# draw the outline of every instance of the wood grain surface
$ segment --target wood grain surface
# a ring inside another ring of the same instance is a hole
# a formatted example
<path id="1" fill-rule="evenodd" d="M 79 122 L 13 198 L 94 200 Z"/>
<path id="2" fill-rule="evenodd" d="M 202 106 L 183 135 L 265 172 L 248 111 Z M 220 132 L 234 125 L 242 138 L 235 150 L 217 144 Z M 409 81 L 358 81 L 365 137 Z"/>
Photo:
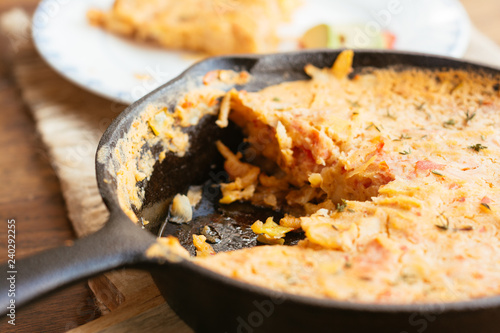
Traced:
<path id="1" fill-rule="evenodd" d="M 16 258 L 21 258 L 48 248 L 60 246 L 75 237 L 68 219 L 59 183 L 43 145 L 35 130 L 34 122 L 24 104 L 10 71 L 10 55 L 6 51 L 10 40 L 0 39 L 0 185 L 0 262 L 7 261 L 7 253 L 5 244 L 7 237 L 7 219 L 16 219 Z M 17 310 L 15 327 L 8 324 L 5 317 L 0 319 L 0 332 L 63 332 L 95 319 L 99 316 L 86 282 L 82 282 L 63 290 L 56 292 L 22 309 Z M 37 1 L 17 0 L 0 0 L 0 13 L 8 9 L 19 5 L 31 11 L 35 8 Z"/>
<path id="2" fill-rule="evenodd" d="M 0 184 L 0 262 L 7 261 L 6 245 L 7 219 L 16 219 L 16 257 L 20 258 L 47 248 L 59 246 L 75 237 L 67 217 L 59 182 L 51 166 L 50 161 L 36 132 L 33 121 L 21 98 L 18 90 L 10 72 L 10 60 L 7 52 L 8 40 L 0 39 Z M 6 318 L 0 318 L 0 332 L 63 332 L 99 318 L 99 312 L 96 308 L 86 283 L 82 282 L 52 294 L 22 309 L 17 310 L 15 328 L 7 324 Z M 481 31 L 500 44 L 500 0 L 462 0 L 473 22 Z M 32 12 L 38 0 L 0 0 L 0 13 L 14 7 L 20 6 Z"/>

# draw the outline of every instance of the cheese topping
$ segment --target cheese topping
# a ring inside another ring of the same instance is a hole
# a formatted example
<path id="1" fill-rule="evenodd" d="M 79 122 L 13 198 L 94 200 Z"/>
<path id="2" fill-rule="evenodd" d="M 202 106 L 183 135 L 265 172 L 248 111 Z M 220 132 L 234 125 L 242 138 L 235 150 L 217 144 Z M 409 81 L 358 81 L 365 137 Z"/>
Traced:
<path id="1" fill-rule="evenodd" d="M 218 148 L 226 159 L 225 167 L 233 182 L 222 185 L 222 203 L 244 200 L 290 212 L 280 221 L 260 222 L 253 227 L 263 239 L 276 240 L 276 236 L 301 228 L 307 237 L 296 246 L 262 246 L 195 259 L 199 264 L 238 279 L 283 291 L 311 296 L 353 301 L 385 303 L 446 302 L 500 294 L 500 240 L 498 234 L 500 223 L 500 77 L 461 70 L 435 71 L 413 68 L 366 69 L 350 78 L 346 73 L 353 55 L 343 54 L 333 68 L 319 69 L 309 65 L 305 70 L 313 79 L 306 81 L 288 82 L 266 88 L 259 92 L 231 91 L 229 96 L 231 111 L 228 117 L 243 129 L 251 146 L 251 154 L 234 153 L 218 142 Z M 276 163 L 274 167 L 255 158 L 256 154 Z"/>

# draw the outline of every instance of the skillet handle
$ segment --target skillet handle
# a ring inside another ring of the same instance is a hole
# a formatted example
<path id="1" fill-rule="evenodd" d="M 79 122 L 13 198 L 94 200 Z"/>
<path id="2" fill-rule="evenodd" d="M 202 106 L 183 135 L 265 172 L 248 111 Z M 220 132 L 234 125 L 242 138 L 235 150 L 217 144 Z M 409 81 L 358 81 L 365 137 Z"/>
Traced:
<path id="1" fill-rule="evenodd" d="M 122 266 L 135 264 L 146 260 L 144 254 L 148 247 L 155 242 L 155 237 L 147 231 L 142 230 L 136 225 L 122 212 L 118 212 L 111 215 L 108 221 L 102 229 L 93 234 L 77 240 L 71 245 L 47 250 L 29 257 L 18 260 L 16 258 L 14 267 L 9 267 L 9 262 L 0 267 L 1 276 L 0 281 L 0 314 L 3 315 L 10 312 L 13 307 L 17 308 L 42 295 L 73 282 Z"/>

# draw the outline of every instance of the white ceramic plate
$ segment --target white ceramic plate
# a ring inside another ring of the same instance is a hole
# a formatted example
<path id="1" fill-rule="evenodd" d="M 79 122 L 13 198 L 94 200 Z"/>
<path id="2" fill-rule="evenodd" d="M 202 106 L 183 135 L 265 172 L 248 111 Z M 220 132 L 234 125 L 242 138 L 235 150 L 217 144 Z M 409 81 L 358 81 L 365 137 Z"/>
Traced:
<path id="1" fill-rule="evenodd" d="M 89 25 L 86 18 L 86 12 L 91 8 L 107 9 L 111 7 L 113 0 L 42 0 L 33 17 L 33 35 L 36 46 L 40 53 L 51 66 L 69 80 L 84 88 L 104 97 L 129 104 L 164 83 L 175 77 L 192 64 L 201 58 L 190 53 L 171 51 L 130 41 Z M 421 52 L 459 57 L 464 54 L 470 38 L 470 22 L 466 13 L 458 0 L 303 0 L 308 3 L 297 12 L 291 23 L 280 30 L 280 34 L 286 40 L 295 39 L 311 26 L 321 23 L 343 24 L 350 23 L 359 23 L 359 38 L 362 43 L 363 35 L 371 35 L 381 29 L 390 31 L 396 35 L 395 49 Z M 296 49 L 295 43 L 285 41 L 281 46 L 282 52 Z"/>

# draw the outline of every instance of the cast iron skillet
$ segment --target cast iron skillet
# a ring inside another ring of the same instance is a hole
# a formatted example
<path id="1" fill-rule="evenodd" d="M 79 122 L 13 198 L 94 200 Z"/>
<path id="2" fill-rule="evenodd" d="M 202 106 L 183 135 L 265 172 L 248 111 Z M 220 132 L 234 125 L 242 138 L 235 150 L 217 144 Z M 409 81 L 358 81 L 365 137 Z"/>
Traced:
<path id="1" fill-rule="evenodd" d="M 221 276 L 185 260 L 161 260 L 149 258 L 145 255 L 146 249 L 155 242 L 155 236 L 166 215 L 169 200 L 175 194 L 186 190 L 188 185 L 208 182 L 205 192 L 210 193 L 197 213 L 196 222 L 202 225 L 210 220 L 222 220 L 235 221 L 228 227 L 231 240 L 218 250 L 253 245 L 254 241 L 238 234 L 240 225 L 263 213 L 245 206 L 222 209 L 216 205 L 217 194 L 209 183 L 221 181 L 222 173 L 211 167 L 219 158 L 214 146 L 214 141 L 221 138 L 235 148 L 239 139 L 237 133 L 232 130 L 222 131 L 214 125 L 213 117 L 206 117 L 195 127 L 189 129 L 191 149 L 182 159 L 171 154 L 161 163 L 156 163 L 150 180 L 138 183 L 146 191 L 142 210 L 136 210 L 138 217 L 150 220 L 149 231 L 143 230 L 126 216 L 118 203 L 116 182 L 113 176 L 118 163 L 113 151 L 119 139 L 129 132 L 132 123 L 149 103 L 164 103 L 172 107 L 192 80 L 201 85 L 201 79 L 207 71 L 215 69 L 248 70 L 254 78 L 242 88 L 252 91 L 287 80 L 307 79 L 303 69 L 306 64 L 311 63 L 319 67 L 331 66 L 339 52 L 335 51 L 311 52 L 212 58 L 195 65 L 181 75 L 130 106 L 114 120 L 101 139 L 99 149 L 108 148 L 108 153 L 96 163 L 98 185 L 102 196 L 110 212 L 109 220 L 103 229 L 88 237 L 78 240 L 71 246 L 54 249 L 17 262 L 15 303 L 18 307 L 48 292 L 74 281 L 122 266 L 138 265 L 149 270 L 166 300 L 184 321 L 197 331 L 227 332 L 328 331 L 440 332 L 444 331 L 465 332 L 471 331 L 496 332 L 500 324 L 500 296 L 469 301 L 443 304 L 399 305 L 363 304 L 311 298 L 276 292 Z M 496 75 L 500 74 L 498 70 L 449 58 L 407 53 L 376 51 L 357 51 L 354 60 L 355 70 L 365 66 L 382 67 L 393 65 L 408 65 L 426 68 L 458 68 L 482 71 Z M 4 315 L 11 299 L 8 295 L 9 281 L 2 277 L 0 284 L 0 310 Z M 197 232 L 198 225 L 192 229 L 172 228 L 169 232 L 188 239 L 191 232 Z M 6 273 L 9 269 L 5 264 L 0 270 Z M 149 147 L 153 154 L 158 154 L 154 147 Z"/>

